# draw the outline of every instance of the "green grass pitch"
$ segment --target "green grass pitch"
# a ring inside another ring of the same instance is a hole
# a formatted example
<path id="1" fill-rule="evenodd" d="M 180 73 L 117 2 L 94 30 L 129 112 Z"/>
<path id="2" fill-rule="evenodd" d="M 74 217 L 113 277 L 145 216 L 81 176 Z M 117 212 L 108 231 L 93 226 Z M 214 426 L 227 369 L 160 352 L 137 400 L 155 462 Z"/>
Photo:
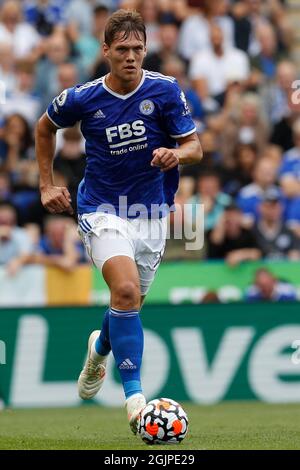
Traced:
<path id="1" fill-rule="evenodd" d="M 4 410 L 0 412 L 0 449 L 72 449 L 135 450 L 139 449 L 162 450 L 160 446 L 148 446 L 130 432 L 126 419 L 125 409 L 109 409 L 92 405 L 71 409 Z M 166 446 L 163 450 L 174 449 L 178 450 L 211 449 L 300 449 L 300 404 L 284 405 L 270 405 L 253 402 L 229 402 L 207 407 L 188 404 L 184 405 L 190 421 L 190 431 L 185 440 L 179 446 Z"/>

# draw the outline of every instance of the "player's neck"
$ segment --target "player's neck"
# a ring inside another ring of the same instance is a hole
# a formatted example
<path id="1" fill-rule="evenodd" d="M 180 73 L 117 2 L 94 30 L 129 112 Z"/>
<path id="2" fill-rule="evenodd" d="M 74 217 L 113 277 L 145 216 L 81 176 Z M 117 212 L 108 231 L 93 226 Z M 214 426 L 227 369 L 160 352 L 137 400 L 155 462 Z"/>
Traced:
<path id="1" fill-rule="evenodd" d="M 125 82 L 117 76 L 110 73 L 105 77 L 105 82 L 106 86 L 110 88 L 112 91 L 121 95 L 125 95 L 132 92 L 133 91 L 137 88 L 141 81 L 143 76 L 143 71 L 141 71 L 139 77 L 135 80 Z"/>

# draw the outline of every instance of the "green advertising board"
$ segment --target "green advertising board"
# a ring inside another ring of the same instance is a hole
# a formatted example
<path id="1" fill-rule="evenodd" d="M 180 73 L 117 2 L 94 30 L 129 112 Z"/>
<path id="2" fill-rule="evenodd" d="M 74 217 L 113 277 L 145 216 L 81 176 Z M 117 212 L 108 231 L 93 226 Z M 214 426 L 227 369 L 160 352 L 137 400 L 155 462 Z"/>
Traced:
<path id="1" fill-rule="evenodd" d="M 262 262 L 248 262 L 232 267 L 221 261 L 209 262 L 198 261 L 196 262 L 180 262 L 182 263 L 168 262 L 162 263 L 157 274 L 147 298 L 147 303 L 169 303 L 173 304 L 192 303 L 199 303 L 208 291 L 213 291 L 217 293 L 222 302 L 235 301 L 239 301 L 243 300 L 246 288 L 253 282 L 254 275 L 256 270 L 261 267 L 265 267 L 271 271 L 274 275 L 281 279 L 289 282 L 296 286 L 299 291 L 299 300 L 300 298 L 300 275 L 299 262 L 282 261 Z M 93 301 L 97 304 L 107 304 L 109 297 L 109 292 L 101 275 L 94 268 L 93 277 Z"/>
<path id="2" fill-rule="evenodd" d="M 201 404 L 211 404 L 226 400 L 262 400 L 268 402 L 300 402 L 300 303 L 247 305 L 237 303 L 226 305 L 144 306 L 142 316 L 145 333 L 145 350 L 142 375 L 147 398 L 166 396 L 182 401 L 188 400 Z M 81 402 L 77 395 L 77 380 L 86 352 L 86 342 L 90 331 L 100 326 L 102 310 L 98 307 L 84 308 L 38 308 L 0 311 L 0 396 L 8 406 L 17 407 L 79 406 Z M 97 403 L 107 406 L 123 405 L 123 395 L 117 372 L 111 358 L 104 387 L 96 399 Z"/>

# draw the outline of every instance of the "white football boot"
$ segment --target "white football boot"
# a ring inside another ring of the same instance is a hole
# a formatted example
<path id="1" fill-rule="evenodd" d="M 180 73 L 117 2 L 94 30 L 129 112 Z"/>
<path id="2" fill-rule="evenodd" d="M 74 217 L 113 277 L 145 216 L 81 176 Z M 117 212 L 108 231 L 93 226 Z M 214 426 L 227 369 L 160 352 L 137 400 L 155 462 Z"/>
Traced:
<path id="1" fill-rule="evenodd" d="M 100 334 L 100 330 L 96 330 L 91 333 L 88 342 L 88 353 L 86 361 L 82 371 L 81 372 L 78 381 L 78 391 L 80 398 L 85 400 L 93 398 L 98 392 L 102 386 L 105 377 L 107 360 L 107 356 L 98 356 L 96 352 L 92 353 L 92 347 L 94 347 L 94 343 Z"/>
<path id="2" fill-rule="evenodd" d="M 136 434 L 138 429 L 138 425 L 140 417 L 140 412 L 145 408 L 146 404 L 146 400 L 143 394 L 139 393 L 138 393 L 134 395 L 133 395 L 126 400 L 126 405 L 128 418 L 130 427 L 133 433 Z"/>

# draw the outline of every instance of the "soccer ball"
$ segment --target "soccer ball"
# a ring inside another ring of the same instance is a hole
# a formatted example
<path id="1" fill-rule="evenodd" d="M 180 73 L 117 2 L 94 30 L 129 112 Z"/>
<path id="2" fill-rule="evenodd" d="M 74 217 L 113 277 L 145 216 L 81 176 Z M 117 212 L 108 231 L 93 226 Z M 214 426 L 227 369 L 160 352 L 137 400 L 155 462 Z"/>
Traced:
<path id="1" fill-rule="evenodd" d="M 179 444 L 186 436 L 188 429 L 188 419 L 186 414 L 180 404 L 173 400 L 168 398 L 159 398 L 149 402 L 141 412 L 138 427 L 138 432 L 144 442 L 149 445 L 158 444 Z"/>

